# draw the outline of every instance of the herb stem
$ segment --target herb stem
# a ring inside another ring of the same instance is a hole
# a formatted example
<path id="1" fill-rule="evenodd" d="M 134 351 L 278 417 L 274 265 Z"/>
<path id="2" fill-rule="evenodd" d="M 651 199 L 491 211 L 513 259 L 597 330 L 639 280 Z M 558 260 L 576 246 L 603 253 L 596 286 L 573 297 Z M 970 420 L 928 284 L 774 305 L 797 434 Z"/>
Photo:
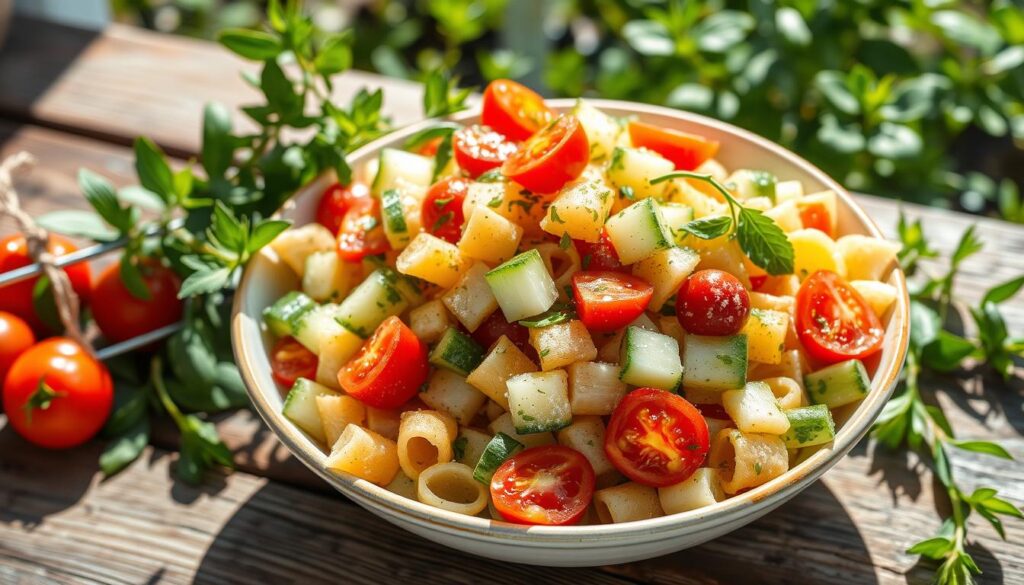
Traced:
<path id="1" fill-rule="evenodd" d="M 170 397 L 163 380 L 162 371 L 162 361 L 159 355 L 154 355 L 151 361 L 151 382 L 163 407 L 173 419 L 180 430 L 184 430 L 187 426 L 187 422 L 180 410 Z"/>

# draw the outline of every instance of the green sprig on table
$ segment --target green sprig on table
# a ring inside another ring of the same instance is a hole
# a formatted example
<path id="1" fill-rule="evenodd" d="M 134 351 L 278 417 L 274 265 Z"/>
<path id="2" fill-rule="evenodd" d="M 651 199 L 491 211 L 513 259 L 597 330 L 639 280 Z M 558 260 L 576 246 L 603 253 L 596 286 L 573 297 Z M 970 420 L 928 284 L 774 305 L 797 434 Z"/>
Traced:
<path id="1" fill-rule="evenodd" d="M 1024 287 L 1024 275 L 987 290 L 979 306 L 969 308 L 978 331 L 975 341 L 946 330 L 948 312 L 954 306 L 953 286 L 961 264 L 983 248 L 972 226 L 961 237 L 951 257 L 947 271 L 941 276 L 926 276 L 913 291 L 910 310 L 910 343 L 900 393 L 889 402 L 875 423 L 872 435 L 891 450 L 904 445 L 930 459 L 933 471 L 945 489 L 952 510 L 935 536 L 916 543 L 906 551 L 940 562 L 934 582 L 944 585 L 970 584 L 981 571 L 967 550 L 968 519 L 972 511 L 986 519 L 1002 538 L 1006 538 L 1000 515 L 1024 519 L 1024 514 L 1013 504 L 1000 497 L 996 489 L 980 487 L 969 493 L 959 482 L 950 463 L 951 453 L 957 448 L 1010 460 L 1012 456 L 999 444 L 988 441 L 958 439 L 941 408 L 924 400 L 920 383 L 922 369 L 942 373 L 958 369 L 970 358 L 980 365 L 986 363 L 1005 379 L 1012 375 L 1012 355 L 1024 356 L 1024 347 L 1019 340 L 1010 340 L 998 305 L 1011 298 Z M 919 220 L 911 224 L 901 215 L 898 230 L 903 246 L 899 256 L 903 268 L 908 275 L 919 273 L 918 260 L 938 256 L 926 240 Z"/>

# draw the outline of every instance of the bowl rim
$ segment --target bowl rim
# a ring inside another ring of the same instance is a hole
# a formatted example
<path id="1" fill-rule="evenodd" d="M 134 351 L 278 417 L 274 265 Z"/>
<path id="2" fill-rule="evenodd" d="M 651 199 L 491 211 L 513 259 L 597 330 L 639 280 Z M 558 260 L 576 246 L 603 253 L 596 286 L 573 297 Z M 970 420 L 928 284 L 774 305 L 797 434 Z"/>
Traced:
<path id="1" fill-rule="evenodd" d="M 427 505 L 352 476 L 329 471 L 322 465 L 327 456 L 299 429 L 286 421 L 264 396 L 249 364 L 251 359 L 267 358 L 256 342 L 242 334 L 248 317 L 243 311 L 247 289 L 251 284 L 253 272 L 247 265 L 233 301 L 231 331 L 234 355 L 249 395 L 257 411 L 274 433 L 299 460 L 339 491 L 365 507 L 382 508 L 391 515 L 411 519 L 438 531 L 451 534 L 472 535 L 485 540 L 518 541 L 536 545 L 569 547 L 582 542 L 628 537 L 644 542 L 662 538 L 666 532 L 726 522 L 734 514 L 749 512 L 752 519 L 767 506 L 778 505 L 802 490 L 846 455 L 866 434 L 893 392 L 905 359 L 909 340 L 909 298 L 905 276 L 898 265 L 890 276 L 898 292 L 888 327 L 896 327 L 896 349 L 890 360 L 879 363 L 868 395 L 857 407 L 836 435 L 832 445 L 818 450 L 778 477 L 756 488 L 702 508 L 650 519 L 622 523 L 567 526 L 525 526 L 452 512 Z M 856 219 L 872 237 L 885 239 L 877 225 L 841 185 L 813 164 L 778 144 L 734 125 L 701 115 L 665 107 L 619 100 L 587 99 L 588 103 L 596 107 L 674 118 L 684 123 L 707 127 L 772 152 L 788 165 L 805 173 L 836 193 Z M 443 121 L 465 122 L 475 120 L 481 112 L 477 106 L 443 119 L 431 118 L 403 127 L 378 138 L 348 154 L 349 159 L 359 159 L 400 142 L 419 131 Z M 553 110 L 568 110 L 577 103 L 575 97 L 545 100 Z M 288 201 L 313 186 L 322 177 L 298 190 Z"/>

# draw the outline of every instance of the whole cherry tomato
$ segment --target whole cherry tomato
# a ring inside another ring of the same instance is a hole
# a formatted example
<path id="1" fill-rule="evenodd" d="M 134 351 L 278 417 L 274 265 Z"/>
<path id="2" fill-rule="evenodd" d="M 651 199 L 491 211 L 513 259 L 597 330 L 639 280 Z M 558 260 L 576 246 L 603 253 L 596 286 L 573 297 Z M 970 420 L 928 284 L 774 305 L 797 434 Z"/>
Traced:
<path id="1" fill-rule="evenodd" d="M 339 183 L 335 183 L 326 189 L 322 195 L 316 211 L 316 221 L 330 230 L 332 234 L 337 234 L 343 222 L 345 215 L 356 199 L 364 198 L 369 196 L 369 189 L 364 183 L 354 183 L 348 186 L 343 186 Z"/>
<path id="2" fill-rule="evenodd" d="M 453 147 L 455 159 L 460 169 L 466 172 L 471 178 L 475 178 L 492 169 L 500 167 L 507 158 L 517 150 L 517 145 L 509 140 L 502 134 L 483 126 L 475 125 L 460 129 L 453 134 Z"/>
<path id="3" fill-rule="evenodd" d="M 17 358 L 35 343 L 35 337 L 31 329 L 24 320 L 11 313 L 0 311 L 0 388 L 1 390 L 7 373 Z"/>
<path id="4" fill-rule="evenodd" d="M 541 96 L 522 85 L 511 80 L 499 79 L 491 82 L 484 91 L 481 118 L 481 122 L 514 141 L 524 141 L 555 118 Z"/>
<path id="5" fill-rule="evenodd" d="M 795 299 L 795 324 L 797 333 L 806 352 L 814 358 L 827 363 L 835 363 L 851 359 L 864 359 L 879 351 L 883 345 L 884 331 L 881 322 L 862 296 L 836 273 L 823 270 L 814 273 L 801 284 Z"/>
<path id="6" fill-rule="evenodd" d="M 38 280 L 38 276 L 20 282 L 0 287 L 0 310 L 10 312 L 23 319 L 37 332 L 45 329 L 43 321 L 37 316 L 33 303 L 33 290 Z M 32 263 L 28 253 L 26 241 L 22 234 L 12 234 L 0 240 L 0 274 Z M 88 302 L 91 288 L 91 271 L 87 263 L 81 262 L 64 268 L 74 290 L 84 305 Z M 47 250 L 55 256 L 63 256 L 78 249 L 71 241 L 57 234 L 50 234 Z"/>
<path id="7" fill-rule="evenodd" d="M 749 294 L 737 278 L 729 273 L 720 270 L 708 269 L 693 273 L 684 281 L 677 294 L 676 311 L 679 322 L 687 332 L 698 335 L 715 335 L 720 336 L 736 334 L 742 328 L 750 312 Z"/>
<path id="8" fill-rule="evenodd" d="M 108 417 L 113 401 L 113 384 L 106 366 L 91 356 L 78 344 L 67 338 L 56 337 L 42 341 L 21 354 L 8 373 L 3 390 L 4 408 L 11 426 L 19 434 L 31 442 L 44 447 L 58 449 L 76 446 L 91 438 L 102 428 Z"/>
<path id="9" fill-rule="evenodd" d="M 673 163 L 677 169 L 693 171 L 707 160 L 714 157 L 720 145 L 717 141 L 709 140 L 701 136 L 634 120 L 629 122 L 628 129 L 631 141 L 635 147 L 649 149 L 661 155 Z"/>
<path id="10" fill-rule="evenodd" d="M 155 259 L 141 260 L 138 267 L 149 296 L 145 299 L 137 297 L 127 288 L 121 278 L 119 262 L 109 265 L 101 273 L 93 290 L 93 298 L 100 300 L 92 308 L 93 317 L 106 339 L 113 342 L 123 341 L 177 322 L 181 319 L 183 312 L 183 302 L 177 297 L 181 282 L 178 275 Z"/>
<path id="11" fill-rule="evenodd" d="M 490 485 L 490 493 L 495 507 L 504 519 L 516 523 L 536 525 L 566 525 L 576 523 L 582 517 L 591 501 L 595 485 L 595 475 L 592 465 L 580 452 L 565 446 L 550 445 L 531 448 L 516 454 L 503 462 L 494 473 Z"/>
<path id="12" fill-rule="evenodd" d="M 464 222 L 463 205 L 468 189 L 470 181 L 457 177 L 450 177 L 441 180 L 431 186 L 424 197 L 421 213 L 421 221 L 424 230 L 453 244 L 458 243 Z"/>
<path id="13" fill-rule="evenodd" d="M 427 346 L 397 317 L 392 316 L 385 320 L 365 343 L 355 357 L 341 369 L 338 375 L 339 384 L 346 393 L 367 405 L 376 408 L 390 409 L 400 407 L 416 395 L 420 387 L 426 380 L 429 371 Z"/>
<path id="14" fill-rule="evenodd" d="M 563 115 L 555 121 L 539 130 L 524 143 L 521 148 L 506 159 L 501 168 L 502 174 L 533 192 L 541 194 L 551 194 L 557 192 L 568 182 L 580 176 L 589 161 L 589 142 L 583 127 L 575 116 Z"/>

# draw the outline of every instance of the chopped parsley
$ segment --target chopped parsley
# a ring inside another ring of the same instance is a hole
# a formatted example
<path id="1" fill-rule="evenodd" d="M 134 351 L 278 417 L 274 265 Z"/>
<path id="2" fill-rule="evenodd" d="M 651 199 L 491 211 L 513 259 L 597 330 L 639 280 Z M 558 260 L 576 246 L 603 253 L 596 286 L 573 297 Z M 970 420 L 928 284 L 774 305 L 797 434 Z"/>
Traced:
<path id="1" fill-rule="evenodd" d="M 567 250 L 572 244 L 571 238 L 569 237 L 568 233 L 563 233 L 563 234 L 559 242 L 559 247 L 564 250 Z"/>
<path id="2" fill-rule="evenodd" d="M 448 211 L 440 216 L 434 223 L 430 231 L 436 231 L 443 226 L 453 219 L 454 215 L 452 211 Z"/>
<path id="3" fill-rule="evenodd" d="M 620 189 L 620 193 L 624 198 L 632 201 L 636 199 L 634 191 L 632 187 L 628 186 L 622 186 Z"/>
<path id="4" fill-rule="evenodd" d="M 459 437 L 452 442 L 452 449 L 454 458 L 458 460 L 464 458 L 465 456 L 466 447 L 468 446 L 468 441 L 467 437 L 463 436 Z"/>
<path id="5" fill-rule="evenodd" d="M 550 206 L 550 217 L 551 221 L 557 223 L 564 224 L 565 222 L 558 214 L 555 206 Z"/>

